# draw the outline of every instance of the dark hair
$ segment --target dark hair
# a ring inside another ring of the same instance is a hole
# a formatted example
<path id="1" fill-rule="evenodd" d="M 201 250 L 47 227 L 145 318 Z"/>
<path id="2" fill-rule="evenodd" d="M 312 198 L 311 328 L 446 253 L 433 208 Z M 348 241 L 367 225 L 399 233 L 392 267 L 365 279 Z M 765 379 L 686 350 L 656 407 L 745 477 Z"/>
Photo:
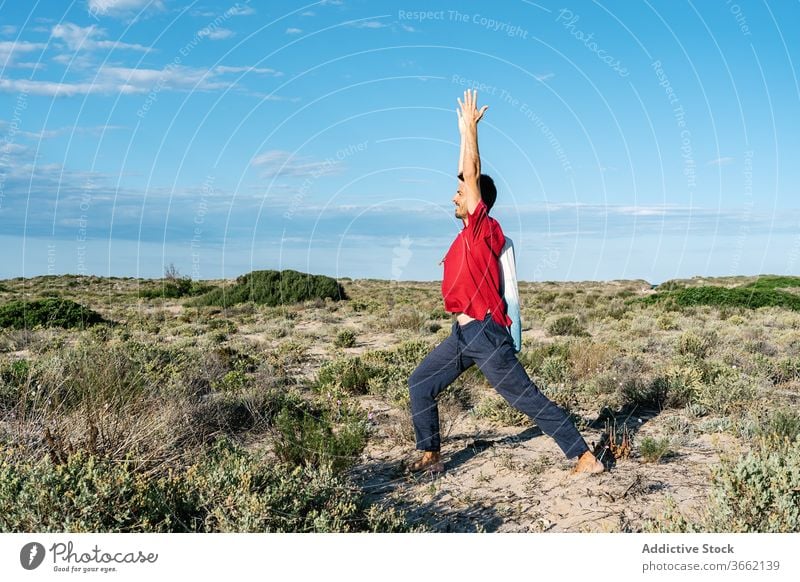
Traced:
<path id="1" fill-rule="evenodd" d="M 481 174 L 479 178 L 479 185 L 481 197 L 487 208 L 487 212 L 490 211 L 496 201 L 497 193 L 496 187 L 493 180 L 489 175 Z M 459 173 L 457 177 L 460 181 L 464 181 L 463 173 Z"/>
<path id="2" fill-rule="evenodd" d="M 497 197 L 497 190 L 493 180 L 490 176 L 481 173 L 479 180 L 479 184 L 481 196 L 482 199 L 487 208 L 487 213 L 493 206 Z"/>

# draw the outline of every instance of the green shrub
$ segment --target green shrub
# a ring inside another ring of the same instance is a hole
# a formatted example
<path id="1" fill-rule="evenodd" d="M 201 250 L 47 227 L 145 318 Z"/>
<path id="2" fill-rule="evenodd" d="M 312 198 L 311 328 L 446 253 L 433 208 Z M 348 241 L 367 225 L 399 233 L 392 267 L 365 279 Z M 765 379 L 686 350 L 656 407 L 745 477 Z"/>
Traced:
<path id="1" fill-rule="evenodd" d="M 275 453 L 282 461 L 294 466 L 321 466 L 327 464 L 337 470 L 349 467 L 358 457 L 366 444 L 367 424 L 365 415 L 355 407 L 339 400 L 331 403 L 332 409 L 314 407 L 307 403 L 292 403 L 285 406 L 273 420 L 276 431 L 274 447 Z"/>
<path id="2" fill-rule="evenodd" d="M 429 319 L 438 320 L 446 320 L 450 319 L 451 315 L 450 313 L 446 311 L 441 307 L 436 307 L 429 312 L 428 317 Z"/>
<path id="3" fill-rule="evenodd" d="M 628 305 L 623 299 L 619 297 L 614 297 L 608 304 L 606 310 L 606 314 L 610 317 L 614 319 L 618 320 L 622 319 L 628 310 Z"/>
<path id="4" fill-rule="evenodd" d="M 734 371 L 727 371 L 717 374 L 709 383 L 703 383 L 698 395 L 698 402 L 709 411 L 722 415 L 726 415 L 746 407 L 753 399 L 755 395 L 755 387 L 752 379 L 744 374 Z"/>
<path id="5" fill-rule="evenodd" d="M 362 361 L 371 371 L 368 382 L 369 392 L 388 397 L 394 404 L 403 405 L 408 396 L 408 379 L 412 372 L 427 355 L 433 347 L 429 342 L 420 340 L 409 340 L 390 350 L 375 350 L 366 352 L 361 356 Z"/>
<path id="6" fill-rule="evenodd" d="M 678 339 L 677 352 L 682 355 L 689 355 L 699 359 L 703 359 L 715 345 L 717 338 L 715 333 L 697 333 L 689 331 L 682 334 Z"/>
<path id="7" fill-rule="evenodd" d="M 351 309 L 355 312 L 365 312 L 374 313 L 380 308 L 380 304 L 376 301 L 371 299 L 367 300 L 361 299 L 350 299 L 350 305 Z"/>
<path id="8" fill-rule="evenodd" d="M 656 323 L 657 323 L 658 328 L 664 331 L 668 331 L 677 330 L 678 326 L 674 319 L 670 314 L 666 313 L 662 313 L 657 319 Z"/>
<path id="9" fill-rule="evenodd" d="M 793 288 L 800 287 L 800 277 L 782 276 L 759 276 L 754 282 L 744 286 L 744 288 L 770 290 L 784 288 Z"/>
<path id="10" fill-rule="evenodd" d="M 530 417 L 509 405 L 505 399 L 498 395 L 490 394 L 480 400 L 474 409 L 475 416 L 497 424 L 503 426 L 529 426 L 531 423 Z"/>
<path id="11" fill-rule="evenodd" d="M 566 335 L 577 336 L 585 336 L 589 335 L 575 316 L 568 315 L 564 316 L 560 316 L 549 324 L 547 330 L 549 335 L 554 336 L 562 336 Z"/>
<path id="12" fill-rule="evenodd" d="M 625 404 L 652 409 L 662 409 L 667 398 L 668 384 L 661 378 L 657 378 L 651 381 L 635 376 L 628 376 L 623 378 L 620 388 L 623 406 Z"/>
<path id="13" fill-rule="evenodd" d="M 653 304 L 662 303 L 666 306 L 685 307 L 704 305 L 719 307 L 756 309 L 762 307 L 782 307 L 800 312 L 800 296 L 773 288 L 745 287 L 730 288 L 710 286 L 701 286 L 661 292 L 639 299 L 646 304 Z"/>
<path id="14" fill-rule="evenodd" d="M 99 314 L 79 304 L 67 299 L 47 298 L 49 299 L 26 301 L 12 301 L 0 306 L 0 328 L 30 329 L 36 326 L 49 327 L 76 328 L 83 328 L 106 321 Z"/>
<path id="15" fill-rule="evenodd" d="M 218 380 L 211 382 L 211 386 L 215 391 L 233 393 L 240 392 L 248 386 L 248 377 L 242 370 L 231 370 Z"/>
<path id="16" fill-rule="evenodd" d="M 393 309 L 390 316 L 386 322 L 386 328 L 391 331 L 399 329 L 404 329 L 419 332 L 423 330 L 428 318 L 428 314 L 414 307 L 402 306 L 404 307 L 397 307 Z"/>
<path id="17" fill-rule="evenodd" d="M 554 355 L 546 357 L 538 371 L 538 375 L 547 383 L 557 384 L 567 382 L 570 378 L 570 365 L 568 361 L 561 356 Z"/>
<path id="18" fill-rule="evenodd" d="M 570 358 L 570 344 L 554 342 L 541 342 L 528 345 L 525 344 L 522 351 L 518 355 L 518 359 L 531 374 L 540 368 L 548 357 L 559 357 L 567 362 Z"/>
<path id="19" fill-rule="evenodd" d="M 779 410 L 771 413 L 763 424 L 761 430 L 762 434 L 766 436 L 772 435 L 780 438 L 784 438 L 793 441 L 800 437 L 800 413 L 793 411 L 787 411 Z"/>
<path id="20" fill-rule="evenodd" d="M 643 461 L 647 463 L 654 463 L 659 462 L 662 458 L 670 453 L 670 440 L 667 438 L 657 439 L 650 437 L 644 437 L 640 442 L 639 447 L 639 451 Z"/>
<path id="21" fill-rule="evenodd" d="M 0 532 L 297 532 L 410 531 L 403 513 L 369 506 L 345 476 L 338 474 L 328 465 L 290 468 L 249 453 L 225 440 L 220 440 L 196 462 L 186 467 L 153 474 L 144 471 L 130 458 L 119 461 L 104 460 L 81 453 L 74 454 L 63 464 L 55 465 L 47 459 L 38 462 L 12 461 L 8 453 L 0 450 Z"/>
<path id="22" fill-rule="evenodd" d="M 683 365 L 673 365 L 668 367 L 661 379 L 666 385 L 666 399 L 664 405 L 668 408 L 682 408 L 696 402 L 698 395 L 703 388 L 704 371 L 700 366 L 693 363 L 688 363 Z"/>
<path id="23" fill-rule="evenodd" d="M 227 307 L 240 303 L 251 301 L 257 304 L 274 306 L 328 298 L 338 300 L 347 298 L 343 287 L 335 279 L 325 276 L 306 274 L 291 270 L 276 271 L 272 270 L 262 270 L 239 276 L 233 286 L 217 288 L 189 302 L 193 306 L 216 306 Z"/>
<path id="24" fill-rule="evenodd" d="M 356 336 L 355 332 L 351 329 L 342 329 L 337 335 L 334 341 L 334 346 L 340 348 L 349 348 L 354 346 L 356 342 Z"/>
<path id="25" fill-rule="evenodd" d="M 21 405 L 26 409 L 30 406 L 36 395 L 31 393 L 29 389 L 32 383 L 34 377 L 29 360 L 21 359 L 9 362 L 7 361 L 0 362 L 0 411 L 8 410 Z"/>
<path id="26" fill-rule="evenodd" d="M 192 528 L 191 524 L 182 524 L 181 515 L 186 516 L 180 504 L 186 488 L 180 483 L 175 483 L 176 488 L 166 487 L 162 481 L 142 478 L 132 467 L 131 458 L 116 463 L 79 452 L 69 457 L 65 464 L 54 465 L 49 459 L 36 463 L 4 460 L 0 463 L 0 532 L 44 532 L 63 531 L 80 532 L 173 531 Z"/>
<path id="27" fill-rule="evenodd" d="M 369 380 L 377 375 L 377 370 L 364 363 L 360 357 L 345 357 L 335 359 L 325 363 L 319 370 L 317 384 L 319 390 L 328 387 L 339 387 L 351 394 L 366 394 L 369 390 Z"/>
<path id="28" fill-rule="evenodd" d="M 187 471 L 189 490 L 203 519 L 198 529 L 209 532 L 340 532 L 369 531 L 402 532 L 410 529 L 403 515 L 393 510 L 381 510 L 367 505 L 356 488 L 343 476 L 334 471 L 329 465 L 288 467 L 274 464 L 222 441 L 199 463 Z"/>
<path id="29" fill-rule="evenodd" d="M 800 379 L 800 358 L 786 358 L 776 361 L 770 360 L 768 364 L 769 368 L 768 374 L 771 381 L 775 384 L 779 384 Z"/>
<path id="30" fill-rule="evenodd" d="M 663 532 L 800 533 L 800 439 L 791 440 L 772 437 L 758 440 L 753 450 L 743 457 L 725 459 L 713 470 L 711 492 L 704 510 L 697 520 L 690 520 L 675 507 L 669 507 L 662 517 L 649 523 L 648 530 Z"/>
<path id="31" fill-rule="evenodd" d="M 672 291 L 685 288 L 685 284 L 681 282 L 674 280 L 669 280 L 657 286 L 657 290 L 660 292 L 665 291 Z"/>

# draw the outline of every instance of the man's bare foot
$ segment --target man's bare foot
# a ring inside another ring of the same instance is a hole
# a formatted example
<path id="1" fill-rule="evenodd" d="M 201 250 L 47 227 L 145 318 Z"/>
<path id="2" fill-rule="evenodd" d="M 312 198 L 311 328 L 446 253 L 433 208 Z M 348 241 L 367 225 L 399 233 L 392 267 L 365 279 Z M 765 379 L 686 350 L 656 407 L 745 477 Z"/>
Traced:
<path id="1" fill-rule="evenodd" d="M 408 465 L 408 471 L 415 472 L 425 471 L 433 473 L 440 473 L 444 471 L 444 463 L 441 461 L 440 452 L 430 451 L 424 451 L 422 458 Z"/>
<path id="2" fill-rule="evenodd" d="M 598 460 L 595 457 L 590 451 L 586 451 L 579 459 L 572 472 L 573 474 L 584 473 L 596 474 L 597 473 L 602 473 L 605 469 L 604 465 Z"/>

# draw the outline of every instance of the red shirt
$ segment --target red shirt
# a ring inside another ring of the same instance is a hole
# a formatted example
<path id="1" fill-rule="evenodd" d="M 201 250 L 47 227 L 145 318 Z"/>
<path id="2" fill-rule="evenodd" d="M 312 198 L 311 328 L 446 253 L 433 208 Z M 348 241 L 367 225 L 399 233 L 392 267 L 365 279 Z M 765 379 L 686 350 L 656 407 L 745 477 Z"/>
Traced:
<path id="1" fill-rule="evenodd" d="M 478 320 L 483 320 L 487 312 L 491 310 L 492 318 L 501 325 L 510 327 L 511 321 L 507 315 L 505 303 L 500 294 L 500 276 L 499 255 L 505 242 L 505 238 L 499 223 L 488 215 L 485 203 L 480 201 L 464 227 L 453 242 L 444 259 L 444 272 L 442 284 L 442 292 L 446 311 L 454 313 L 462 312 Z"/>

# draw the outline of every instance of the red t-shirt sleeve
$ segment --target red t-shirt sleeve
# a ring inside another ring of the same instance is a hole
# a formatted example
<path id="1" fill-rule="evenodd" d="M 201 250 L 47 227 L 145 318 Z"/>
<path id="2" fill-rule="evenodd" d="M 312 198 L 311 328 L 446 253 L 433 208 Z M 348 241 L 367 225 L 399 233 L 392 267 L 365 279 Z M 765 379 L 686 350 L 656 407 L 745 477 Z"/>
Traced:
<path id="1" fill-rule="evenodd" d="M 464 230 L 464 234 L 468 237 L 469 243 L 485 240 L 486 244 L 497 259 L 506 239 L 499 228 L 495 228 L 488 216 L 488 210 L 484 202 L 481 199 L 472 214 L 469 214 L 469 221 Z"/>
<path id="2" fill-rule="evenodd" d="M 487 207 L 481 199 L 472 213 L 468 215 L 468 223 L 464 230 L 465 235 L 469 237 L 470 241 L 477 240 L 484 237 L 486 229 Z"/>

